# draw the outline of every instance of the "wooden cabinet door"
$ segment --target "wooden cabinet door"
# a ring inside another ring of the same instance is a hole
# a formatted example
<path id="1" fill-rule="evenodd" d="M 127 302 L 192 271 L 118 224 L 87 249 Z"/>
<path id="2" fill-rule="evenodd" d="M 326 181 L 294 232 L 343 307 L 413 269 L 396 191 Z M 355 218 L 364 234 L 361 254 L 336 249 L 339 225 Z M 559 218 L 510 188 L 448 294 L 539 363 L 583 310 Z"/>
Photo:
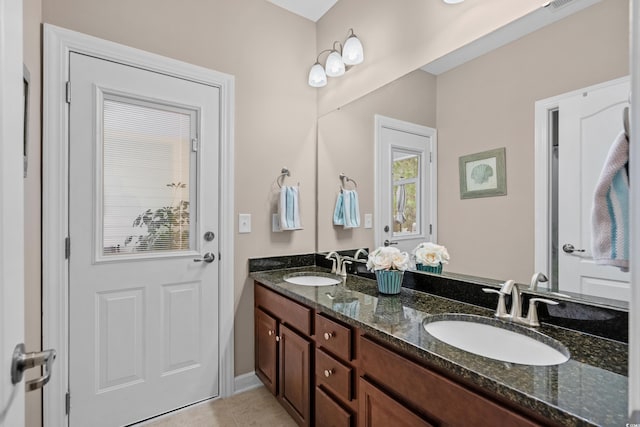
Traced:
<path id="1" fill-rule="evenodd" d="M 432 425 L 418 416 L 373 385 L 361 378 L 359 384 L 359 396 L 358 427 L 428 427 Z"/>
<path id="2" fill-rule="evenodd" d="M 280 372 L 279 397 L 283 405 L 294 419 L 301 426 L 310 426 L 310 381 L 311 343 L 304 338 L 282 324 L 280 330 L 280 357 L 279 366 Z"/>
<path id="3" fill-rule="evenodd" d="M 257 375 L 262 381 L 270 392 L 275 396 L 277 392 L 277 352 L 278 348 L 277 344 L 277 320 L 259 309 L 255 309 L 255 370 Z"/>

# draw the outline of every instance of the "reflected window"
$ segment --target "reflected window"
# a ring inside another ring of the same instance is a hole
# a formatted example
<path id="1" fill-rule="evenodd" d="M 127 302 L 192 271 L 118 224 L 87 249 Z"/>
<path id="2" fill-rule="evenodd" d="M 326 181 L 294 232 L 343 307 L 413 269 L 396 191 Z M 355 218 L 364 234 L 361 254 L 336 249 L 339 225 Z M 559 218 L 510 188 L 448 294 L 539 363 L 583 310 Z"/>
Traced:
<path id="1" fill-rule="evenodd" d="M 393 150 L 393 164 L 392 168 L 393 180 L 393 202 L 392 206 L 393 214 L 393 236 L 399 236 L 417 234 L 421 232 L 420 215 L 420 154 L 404 150 Z"/>

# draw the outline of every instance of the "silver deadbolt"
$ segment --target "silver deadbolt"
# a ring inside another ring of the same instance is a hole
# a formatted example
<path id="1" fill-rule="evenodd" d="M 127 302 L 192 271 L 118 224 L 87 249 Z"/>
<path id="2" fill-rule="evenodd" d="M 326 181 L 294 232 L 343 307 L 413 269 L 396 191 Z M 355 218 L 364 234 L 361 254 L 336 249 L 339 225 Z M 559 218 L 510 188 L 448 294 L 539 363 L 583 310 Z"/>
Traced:
<path id="1" fill-rule="evenodd" d="M 383 230 L 385 231 L 383 232 L 389 232 L 390 228 L 388 225 L 386 225 Z"/>
<path id="2" fill-rule="evenodd" d="M 210 231 L 206 231 L 203 237 L 205 241 L 210 242 L 214 240 L 215 236 L 216 235 L 212 232 Z"/>
<path id="3" fill-rule="evenodd" d="M 56 351 L 51 349 L 40 352 L 25 353 L 25 346 L 21 343 L 15 347 L 12 359 L 11 374 L 12 384 L 17 384 L 22 380 L 25 370 L 44 365 L 44 375 L 39 378 L 27 381 L 25 385 L 26 392 L 41 388 L 49 382 L 52 365 L 56 357 Z"/>
<path id="4" fill-rule="evenodd" d="M 575 249 L 575 247 L 571 244 L 567 243 L 569 244 L 564 244 L 562 248 L 564 252 L 570 254 L 574 252 L 585 252 L 585 249 Z"/>
<path id="5" fill-rule="evenodd" d="M 208 252 L 204 254 L 202 258 L 196 258 L 192 261 L 197 262 L 202 262 L 211 263 L 215 260 L 215 256 L 213 253 L 209 252 Z"/>

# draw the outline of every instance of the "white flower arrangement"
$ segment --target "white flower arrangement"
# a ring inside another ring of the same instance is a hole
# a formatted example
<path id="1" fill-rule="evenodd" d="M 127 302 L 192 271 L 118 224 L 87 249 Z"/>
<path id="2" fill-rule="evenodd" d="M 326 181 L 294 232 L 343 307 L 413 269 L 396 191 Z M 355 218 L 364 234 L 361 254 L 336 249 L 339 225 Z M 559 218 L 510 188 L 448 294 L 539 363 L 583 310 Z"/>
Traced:
<path id="1" fill-rule="evenodd" d="M 445 246 L 439 245 L 432 242 L 424 242 L 420 244 L 413 250 L 413 254 L 417 263 L 433 267 L 437 266 L 440 264 L 447 264 L 450 258 L 449 254 Z"/>
<path id="2" fill-rule="evenodd" d="M 369 254 L 366 266 L 370 271 L 383 270 L 395 270 L 404 271 L 409 268 L 409 256 L 406 252 L 402 252 L 397 248 L 388 246 L 390 247 L 380 247 L 371 253 Z"/>

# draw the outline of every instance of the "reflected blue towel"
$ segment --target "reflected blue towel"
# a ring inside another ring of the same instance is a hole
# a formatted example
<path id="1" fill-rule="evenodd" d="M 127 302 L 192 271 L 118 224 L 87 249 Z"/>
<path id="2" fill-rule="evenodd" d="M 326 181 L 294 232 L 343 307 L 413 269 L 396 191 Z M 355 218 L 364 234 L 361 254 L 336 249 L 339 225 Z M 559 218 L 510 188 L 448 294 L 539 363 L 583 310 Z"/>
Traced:
<path id="1" fill-rule="evenodd" d="M 629 144 L 624 132 L 621 132 L 612 145 L 609 152 L 595 190 L 592 214 L 592 249 L 594 261 L 598 264 L 617 266 L 623 271 L 628 271 L 629 263 L 629 181 L 625 165 L 629 162 Z"/>
<path id="2" fill-rule="evenodd" d="M 357 191 L 353 190 L 344 190 L 344 228 L 356 228 L 360 226 L 360 222 L 359 203 Z"/>
<path id="3" fill-rule="evenodd" d="M 337 197 L 336 203 L 333 216 L 333 221 L 334 225 L 344 225 L 344 195 L 342 191 L 340 191 Z"/>

